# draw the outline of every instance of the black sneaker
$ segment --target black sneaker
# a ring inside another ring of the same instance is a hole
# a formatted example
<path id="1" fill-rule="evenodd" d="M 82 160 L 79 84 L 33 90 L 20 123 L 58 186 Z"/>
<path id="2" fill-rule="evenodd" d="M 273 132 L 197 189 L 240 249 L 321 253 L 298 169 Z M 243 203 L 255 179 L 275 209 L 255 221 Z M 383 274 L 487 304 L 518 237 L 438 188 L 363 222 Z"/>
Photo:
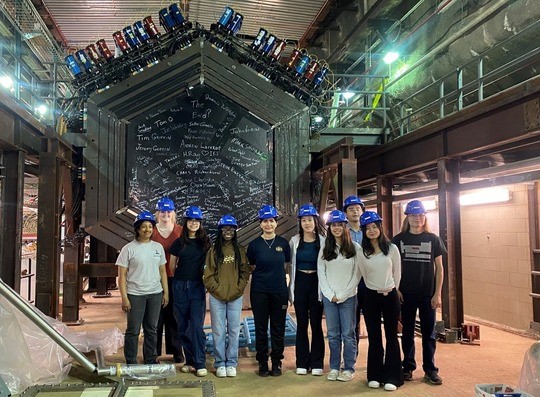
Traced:
<path id="1" fill-rule="evenodd" d="M 412 371 L 408 371 L 404 370 L 403 373 L 403 377 L 404 381 L 412 381 L 413 379 Z"/>
<path id="2" fill-rule="evenodd" d="M 259 370 L 258 375 L 262 377 L 268 377 L 269 375 L 269 370 L 268 363 L 266 362 L 260 362 L 259 365 Z"/>
<path id="3" fill-rule="evenodd" d="M 433 372 L 429 373 L 426 373 L 424 377 L 425 380 L 434 385 L 440 385 L 443 383 L 442 379 L 438 374 L 437 372 Z"/>
<path id="4" fill-rule="evenodd" d="M 272 368 L 271 375 L 274 376 L 281 376 L 282 374 L 282 370 L 281 363 L 279 362 L 276 362 L 272 363 Z"/>

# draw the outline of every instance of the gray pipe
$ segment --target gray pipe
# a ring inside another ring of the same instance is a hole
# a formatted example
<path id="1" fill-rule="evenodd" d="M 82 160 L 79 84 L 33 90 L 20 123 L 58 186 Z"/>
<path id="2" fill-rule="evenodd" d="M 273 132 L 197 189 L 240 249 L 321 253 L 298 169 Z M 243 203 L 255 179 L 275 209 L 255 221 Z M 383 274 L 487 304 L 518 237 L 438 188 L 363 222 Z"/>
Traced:
<path id="1" fill-rule="evenodd" d="M 34 309 L 31 305 L 12 289 L 0 278 L 0 294 L 3 296 L 18 309 L 39 328 L 61 347 L 72 357 L 87 370 L 91 372 L 96 371 L 96 366 L 83 354 L 79 351 L 68 341 L 60 334 L 48 323 L 34 311 Z"/>

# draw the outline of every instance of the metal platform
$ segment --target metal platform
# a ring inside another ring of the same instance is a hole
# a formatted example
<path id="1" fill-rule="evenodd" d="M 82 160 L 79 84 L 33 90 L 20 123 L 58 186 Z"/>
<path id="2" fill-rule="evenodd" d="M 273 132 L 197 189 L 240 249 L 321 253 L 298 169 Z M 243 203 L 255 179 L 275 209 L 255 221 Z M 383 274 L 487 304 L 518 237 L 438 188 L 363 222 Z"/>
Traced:
<path id="1" fill-rule="evenodd" d="M 125 381 L 127 382 L 65 384 L 55 385 L 41 385 L 29 387 L 21 395 L 21 397 L 36 397 L 53 396 L 57 397 L 66 396 L 75 397 L 79 391 L 81 396 L 104 397 L 144 396 L 149 397 L 154 395 L 165 396 L 179 396 L 179 390 L 183 390 L 182 395 L 190 395 L 206 397 L 216 397 L 214 383 L 211 381 L 193 381 L 189 382 L 181 381 L 150 381 L 146 382 L 134 381 Z"/>

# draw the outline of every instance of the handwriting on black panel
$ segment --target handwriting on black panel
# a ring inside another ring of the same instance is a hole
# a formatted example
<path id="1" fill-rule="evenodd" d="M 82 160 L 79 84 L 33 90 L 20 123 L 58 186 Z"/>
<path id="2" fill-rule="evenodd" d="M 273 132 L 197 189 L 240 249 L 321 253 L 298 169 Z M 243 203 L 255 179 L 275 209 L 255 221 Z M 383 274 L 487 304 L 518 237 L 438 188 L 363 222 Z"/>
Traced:
<path id="1" fill-rule="evenodd" d="M 128 186 L 128 201 L 139 207 L 144 206 L 151 210 L 159 198 L 166 196 L 174 200 L 180 215 L 188 205 L 200 205 L 206 214 L 205 226 L 214 234 L 217 220 L 225 213 L 234 213 L 242 226 L 251 220 L 259 207 L 270 200 L 273 188 L 272 162 L 273 158 L 270 145 L 272 131 L 270 125 L 255 117 L 239 105 L 208 87 L 195 86 L 190 97 L 180 97 L 147 112 L 132 121 L 128 128 L 126 151 Z"/>

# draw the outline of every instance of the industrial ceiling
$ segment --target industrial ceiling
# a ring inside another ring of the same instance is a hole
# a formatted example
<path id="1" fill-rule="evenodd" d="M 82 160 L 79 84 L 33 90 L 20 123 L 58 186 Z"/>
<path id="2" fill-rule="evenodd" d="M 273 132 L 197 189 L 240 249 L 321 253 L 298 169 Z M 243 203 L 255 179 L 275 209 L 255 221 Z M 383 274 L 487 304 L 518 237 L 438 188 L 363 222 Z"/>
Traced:
<path id="1" fill-rule="evenodd" d="M 101 1 L 79 0 L 72 1 L 58 0 L 43 0 L 43 6 L 48 10 L 68 48 L 81 48 L 104 37 L 112 45 L 111 34 L 151 14 L 157 24 L 157 12 L 175 1 L 167 0 L 107 0 Z M 229 6 L 244 16 L 241 33 L 247 36 L 255 36 L 261 26 L 283 40 L 299 41 L 310 27 L 326 0 L 300 0 L 292 2 L 283 0 L 243 0 L 232 2 L 220 0 L 183 0 L 177 2 L 183 11 L 184 17 L 193 22 L 197 22 L 207 28 L 219 19 L 225 7 Z"/>

